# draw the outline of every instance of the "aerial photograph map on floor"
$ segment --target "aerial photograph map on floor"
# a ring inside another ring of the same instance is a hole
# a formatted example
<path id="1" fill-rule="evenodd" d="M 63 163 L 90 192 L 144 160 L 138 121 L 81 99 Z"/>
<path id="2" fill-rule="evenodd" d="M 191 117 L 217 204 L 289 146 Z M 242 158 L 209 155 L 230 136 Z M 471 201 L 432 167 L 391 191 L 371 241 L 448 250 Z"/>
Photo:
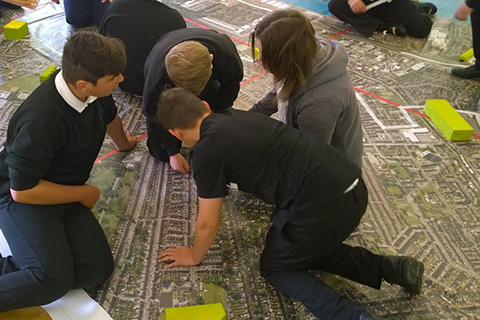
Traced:
<path id="1" fill-rule="evenodd" d="M 309 18 L 319 36 L 341 42 L 349 54 L 348 70 L 356 91 L 364 136 L 363 176 L 369 191 L 369 206 L 359 226 L 347 240 L 348 244 L 361 246 L 382 254 L 411 255 L 425 264 L 423 289 L 421 295 L 411 296 L 400 287 L 384 283 L 381 292 L 327 273 L 317 274 L 339 293 L 346 296 L 384 319 L 480 319 L 480 116 L 478 112 L 479 81 L 456 78 L 449 72 L 453 67 L 469 66 L 472 62 L 459 62 L 459 57 L 471 47 L 472 35 L 470 23 L 453 20 L 453 9 L 436 15 L 430 37 L 423 39 L 376 33 L 368 39 L 327 12 L 298 6 L 302 1 L 292 3 L 263 0 L 162 0 L 183 15 L 189 28 L 210 28 L 230 36 L 237 48 L 244 66 L 245 74 L 234 108 L 247 110 L 273 87 L 273 77 L 251 58 L 249 36 L 258 21 L 271 10 L 290 8 L 301 11 Z M 196 188 L 192 175 L 179 173 L 151 157 L 145 144 L 146 124 L 141 111 L 142 99 L 117 89 L 113 92 L 119 113 L 127 129 L 140 140 L 134 150 L 128 153 L 116 152 L 113 143 L 107 138 L 94 166 L 89 183 L 101 188 L 101 197 L 93 210 L 110 241 L 116 265 L 112 277 L 92 295 L 114 320 L 165 319 L 165 308 L 221 302 L 229 319 L 316 319 L 304 306 L 273 289 L 260 275 L 259 262 L 273 207 L 254 197 L 233 188 L 224 203 L 221 229 L 203 262 L 197 266 L 163 270 L 164 264 L 158 262 L 157 255 L 164 248 L 180 245 L 192 245 L 197 208 Z M 4 9 L 0 28 L 12 18 L 28 22 L 30 35 L 21 40 L 8 40 L 0 33 L 0 145 L 4 144 L 9 119 L 16 109 L 39 84 L 38 75 L 51 64 L 60 67 L 63 44 L 69 35 L 76 30 L 66 23 L 62 5 L 41 0 L 36 9 Z M 469 142 L 450 142 L 424 111 L 425 102 L 431 99 L 446 99 L 475 130 Z M 190 162 L 190 148 L 181 149 Z"/>

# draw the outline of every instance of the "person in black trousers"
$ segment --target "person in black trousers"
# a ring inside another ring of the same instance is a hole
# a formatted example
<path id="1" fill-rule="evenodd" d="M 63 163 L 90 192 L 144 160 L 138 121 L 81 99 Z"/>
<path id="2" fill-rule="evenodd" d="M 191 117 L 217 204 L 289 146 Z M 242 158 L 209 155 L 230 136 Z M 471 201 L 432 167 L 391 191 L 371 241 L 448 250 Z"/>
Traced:
<path id="1" fill-rule="evenodd" d="M 436 5 L 429 3 L 415 2 L 411 0 L 393 0 L 389 3 L 384 3 L 372 8 L 367 11 L 367 6 L 377 1 L 373 0 L 329 0 L 328 6 L 331 13 L 339 19 L 350 24 L 366 37 L 372 36 L 375 31 L 385 32 L 404 37 L 408 35 L 419 38 L 424 38 L 429 35 L 433 23 L 429 16 L 435 14 L 437 10 Z"/>
<path id="2" fill-rule="evenodd" d="M 173 169 L 185 173 L 190 170 L 188 163 L 180 152 L 181 142 L 173 136 L 158 123 L 156 116 L 157 111 L 161 106 L 159 99 L 160 94 L 167 88 L 179 87 L 184 88 L 205 100 L 209 103 L 214 111 L 219 111 L 231 107 L 238 95 L 240 88 L 240 83 L 243 78 L 243 66 L 236 47 L 227 35 L 219 33 L 212 29 L 192 28 L 186 28 L 172 31 L 168 33 L 157 42 L 147 58 L 144 69 L 145 81 L 143 96 L 143 113 L 146 117 L 148 137 L 147 146 L 151 155 L 158 160 L 169 163 Z"/>
<path id="3" fill-rule="evenodd" d="M 480 79 L 480 0 L 467 0 L 460 5 L 455 13 L 455 18 L 461 21 L 466 20 L 470 14 L 473 40 L 473 48 L 475 59 L 475 64 L 472 66 L 464 68 L 455 68 L 451 70 L 452 74 L 459 77 L 469 79 L 474 79 L 472 78 Z"/>
<path id="4" fill-rule="evenodd" d="M 123 90 L 141 96 L 143 92 L 145 78 L 143 73 L 145 61 L 151 50 L 159 39 L 168 32 L 179 29 L 186 28 L 185 21 L 178 11 L 156 0 L 115 0 L 108 7 L 100 24 L 99 32 L 104 35 L 120 39 L 125 44 L 127 57 L 127 65 L 123 74 L 125 80 L 118 85 Z"/>
<path id="5" fill-rule="evenodd" d="M 0 259 L 0 312 L 27 307 L 48 304 L 61 297 L 71 289 L 93 287 L 106 281 L 113 270 L 113 258 L 106 236 L 91 210 L 99 198 L 100 189 L 86 183 L 104 140 L 105 134 L 109 135 L 119 150 L 130 150 L 136 145 L 136 139 L 124 130 L 111 94 L 113 90 L 123 79 L 122 73 L 126 62 L 125 48 L 121 42 L 92 32 L 79 32 L 68 38 L 63 51 L 62 68 L 43 83 L 22 103 L 10 120 L 7 133 L 7 139 L 0 153 L 0 227 L 11 249 L 12 255 Z"/>
<path id="6" fill-rule="evenodd" d="M 341 296 L 309 272 L 310 269 L 327 271 L 380 290 L 382 280 L 402 286 L 410 293 L 420 294 L 424 267 L 422 263 L 411 257 L 377 255 L 362 247 L 351 247 L 343 242 L 358 225 L 366 209 L 368 200 L 367 190 L 361 176 L 361 169 L 333 147 L 265 115 L 230 108 L 220 112 L 211 113 L 207 103 L 182 88 L 174 88 L 163 93 L 157 118 L 170 133 L 192 147 L 193 172 L 198 194 L 198 210 L 193 247 L 180 246 L 163 250 L 158 257 L 160 262 L 167 262 L 165 268 L 196 265 L 202 262 L 220 227 L 223 197 L 228 194 L 227 184 L 235 182 L 240 190 L 249 192 L 275 207 L 271 217 L 272 225 L 267 234 L 265 247 L 260 259 L 261 274 L 271 284 L 286 295 L 303 302 L 318 319 L 374 319 L 372 315 L 351 300 Z"/>
<path id="7" fill-rule="evenodd" d="M 113 0 L 63 0 L 66 22 L 76 28 L 81 28 L 89 26 L 93 24 L 99 26 L 106 9 Z M 60 1 L 58 0 L 51 0 L 59 5 Z"/>

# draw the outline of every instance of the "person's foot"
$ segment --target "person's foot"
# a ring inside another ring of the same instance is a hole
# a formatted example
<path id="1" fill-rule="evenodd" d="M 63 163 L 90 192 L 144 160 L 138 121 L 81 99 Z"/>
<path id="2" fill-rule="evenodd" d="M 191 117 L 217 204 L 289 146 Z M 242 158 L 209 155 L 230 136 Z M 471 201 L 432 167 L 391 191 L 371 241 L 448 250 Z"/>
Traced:
<path id="1" fill-rule="evenodd" d="M 458 77 L 468 79 L 480 78 L 480 69 L 476 69 L 475 66 L 475 65 L 472 66 L 464 68 L 453 68 L 451 71 L 452 74 Z"/>
<path id="2" fill-rule="evenodd" d="M 378 31 L 382 31 L 388 33 L 398 36 L 403 37 L 407 36 L 407 34 L 406 30 L 402 24 L 394 21 L 391 18 L 387 18 L 380 23 L 379 28 L 377 28 Z"/>
<path id="3" fill-rule="evenodd" d="M 433 3 L 425 2 L 414 2 L 415 5 L 424 13 L 428 15 L 435 15 L 437 11 L 437 7 Z"/>
<path id="4" fill-rule="evenodd" d="M 415 294 L 420 294 L 422 285 L 424 267 L 423 263 L 412 257 L 404 256 L 386 256 L 383 261 L 382 266 L 384 278 L 388 283 L 399 285 L 406 289 L 407 292 Z"/>
<path id="5" fill-rule="evenodd" d="M 406 29 L 404 28 L 402 24 L 398 23 L 399 24 L 390 27 L 386 30 L 388 34 L 389 33 L 400 37 L 406 37 L 407 35 Z"/>

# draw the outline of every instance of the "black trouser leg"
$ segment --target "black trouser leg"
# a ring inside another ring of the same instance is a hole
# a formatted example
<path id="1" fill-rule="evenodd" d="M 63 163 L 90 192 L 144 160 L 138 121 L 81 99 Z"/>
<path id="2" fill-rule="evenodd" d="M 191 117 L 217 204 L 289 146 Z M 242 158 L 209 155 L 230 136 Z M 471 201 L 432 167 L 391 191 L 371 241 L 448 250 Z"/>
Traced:
<path id="1" fill-rule="evenodd" d="M 346 22 L 350 24 L 366 37 L 370 37 L 380 24 L 381 23 L 381 19 L 374 17 L 367 11 L 367 13 L 355 14 L 351 9 L 346 0 L 330 0 L 328 3 L 329 11 L 335 16 L 339 19 Z"/>
<path id="2" fill-rule="evenodd" d="M 110 2 L 105 0 L 105 2 L 94 0 L 65 0 L 64 3 L 65 14 L 67 23 L 71 24 L 75 27 L 84 27 L 88 26 L 93 23 L 99 26 L 105 12 Z"/>
<path id="3" fill-rule="evenodd" d="M 150 121 L 155 122 L 155 120 L 153 119 L 149 121 L 147 120 L 147 131 L 148 135 L 146 144 L 149 150 L 150 155 L 154 157 L 154 158 L 163 162 L 170 162 L 170 156 L 167 151 L 167 149 L 162 148 L 161 145 L 162 136 L 170 134 L 158 124 L 154 123 L 150 123 Z M 177 141 L 177 145 L 179 151 L 182 145 L 181 141 L 175 138 Z M 159 133 L 162 132 L 162 134 Z"/>
<path id="4" fill-rule="evenodd" d="M 3 199 L 0 208 L 0 225 L 12 252 L 11 265 L 15 267 L 0 275 L 0 312 L 20 308 L 47 304 L 61 297 L 70 289 L 88 287 L 97 285 L 107 280 L 113 270 L 113 258 L 107 241 L 102 229 L 89 209 L 78 203 L 64 205 L 46 206 L 25 205 L 15 202 L 8 197 Z"/>
<path id="5" fill-rule="evenodd" d="M 305 270 L 291 270 L 263 273 L 264 278 L 279 291 L 290 297 L 300 301 L 320 320 L 344 319 L 349 320 L 353 314 L 358 305 L 347 298 L 340 295 L 319 279 Z"/>
<path id="6" fill-rule="evenodd" d="M 261 267 L 262 275 L 275 287 L 286 295 L 303 302 L 313 314 L 320 319 L 350 319 L 357 305 L 351 301 L 341 296 L 309 273 L 307 269 L 318 269 L 342 276 L 360 283 L 379 289 L 382 281 L 381 265 L 383 260 L 383 256 L 377 255 L 363 248 L 347 246 L 343 242 L 357 226 L 366 208 L 368 197 L 365 185 L 361 179 L 353 190 L 342 196 L 325 208 L 318 208 L 318 213 L 305 215 L 301 212 L 296 212 L 293 208 L 281 210 L 276 210 L 272 216 L 273 225 L 267 235 L 265 248 L 261 258 Z M 304 217 L 305 223 L 300 223 L 301 219 L 295 220 L 298 215 Z"/>
<path id="7" fill-rule="evenodd" d="M 479 70 L 480 70 L 480 10 L 474 10 L 471 14 L 470 16 L 472 29 L 472 34 L 473 40 L 472 42 L 475 59 L 476 59 L 475 64 L 475 68 Z"/>
<path id="8" fill-rule="evenodd" d="M 383 4 L 371 10 L 371 15 L 378 18 L 389 17 L 394 21 L 402 24 L 407 32 L 408 35 L 419 38 L 426 38 L 430 33 L 433 23 L 431 19 L 424 13 L 410 0 L 395 0 L 390 3 Z"/>

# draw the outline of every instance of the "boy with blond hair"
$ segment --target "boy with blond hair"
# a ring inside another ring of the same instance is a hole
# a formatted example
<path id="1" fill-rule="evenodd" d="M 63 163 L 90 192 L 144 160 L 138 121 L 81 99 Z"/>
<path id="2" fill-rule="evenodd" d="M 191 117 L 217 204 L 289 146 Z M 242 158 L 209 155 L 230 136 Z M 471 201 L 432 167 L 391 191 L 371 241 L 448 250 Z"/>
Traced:
<path id="1" fill-rule="evenodd" d="M 136 145 L 136 139 L 124 130 L 111 94 L 114 89 L 123 79 L 122 73 L 126 63 L 125 48 L 119 40 L 105 37 L 93 32 L 79 32 L 68 38 L 63 51 L 62 68 L 43 83 L 26 99 L 11 118 L 7 133 L 7 139 L 0 153 L 0 227 L 14 255 L 0 258 L 0 312 L 14 309 L 47 304 L 61 297 L 71 289 L 92 287 L 100 284 L 108 279 L 113 270 L 113 259 L 109 245 L 102 229 L 91 210 L 99 198 L 100 190 L 86 182 L 103 143 L 105 134 L 109 135 L 119 150 L 130 150 Z"/>
<path id="2" fill-rule="evenodd" d="M 243 66 L 235 46 L 227 35 L 221 34 L 211 29 L 187 28 L 170 32 L 160 39 L 149 54 L 145 64 L 145 83 L 143 97 L 143 112 L 147 119 L 147 128 L 148 136 L 147 145 L 152 156 L 161 161 L 169 162 L 172 168 L 184 173 L 188 172 L 190 168 L 187 162 L 180 152 L 181 146 L 181 141 L 175 138 L 156 121 L 156 114 L 161 105 L 159 101 L 160 94 L 167 88 L 181 87 L 209 102 L 213 111 L 220 111 L 232 106 L 238 95 L 243 74 Z"/>

